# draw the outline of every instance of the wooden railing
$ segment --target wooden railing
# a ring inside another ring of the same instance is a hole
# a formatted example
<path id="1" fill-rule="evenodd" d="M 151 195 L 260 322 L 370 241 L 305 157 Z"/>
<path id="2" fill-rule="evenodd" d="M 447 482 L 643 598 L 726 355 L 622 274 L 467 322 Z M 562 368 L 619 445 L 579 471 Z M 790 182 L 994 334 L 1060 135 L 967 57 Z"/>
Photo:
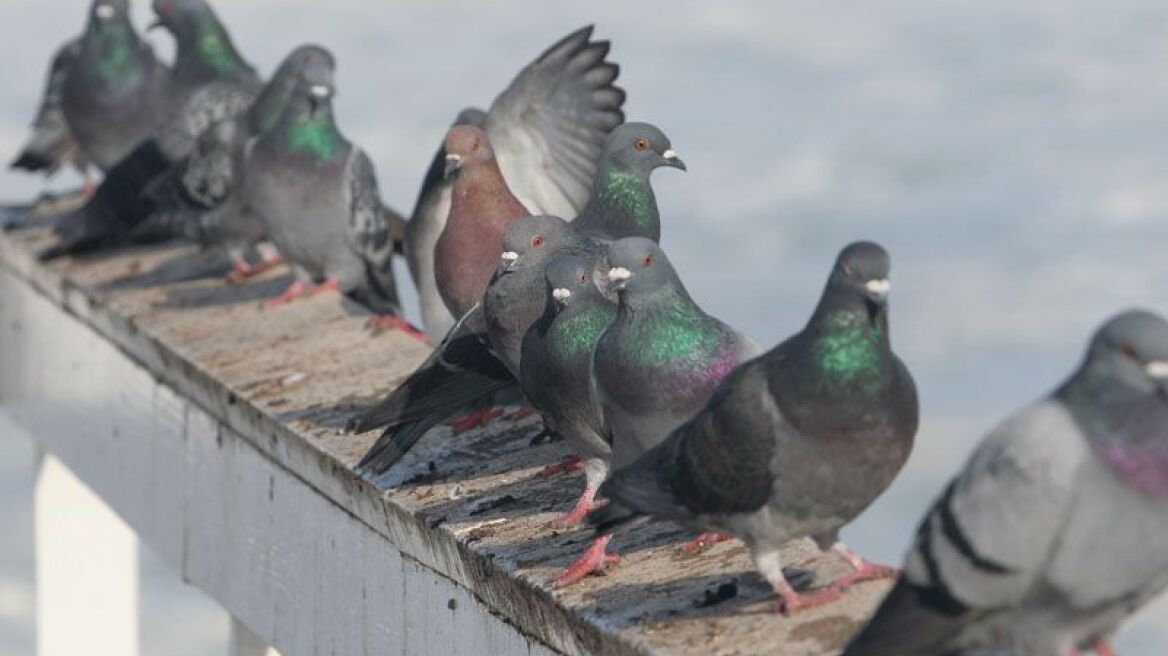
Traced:
<path id="1" fill-rule="evenodd" d="M 350 472 L 375 435 L 349 436 L 340 429 L 355 410 L 383 393 L 422 360 L 427 348 L 398 332 L 370 336 L 359 317 L 347 317 L 334 296 L 323 295 L 274 311 L 260 311 L 258 301 L 280 288 L 279 272 L 238 288 L 222 284 L 215 255 L 184 247 L 149 249 L 44 265 L 32 255 L 49 237 L 34 231 L 0 236 L 0 408 L 29 432 L 44 452 L 37 485 L 38 604 L 41 653 L 126 653 L 127 627 L 78 617 L 87 607 L 77 599 L 104 599 L 107 605 L 133 605 L 135 594 L 118 595 L 115 580 L 133 575 L 118 552 L 134 543 L 96 519 L 80 552 L 92 554 L 88 577 L 76 575 L 77 532 L 54 523 L 55 506 L 79 503 L 70 493 L 71 470 L 185 581 L 203 590 L 233 615 L 235 653 L 262 653 L 269 644 L 286 656 L 317 654 L 702 654 L 774 654 L 816 656 L 836 653 L 885 591 L 885 583 L 863 584 L 838 603 L 787 619 L 774 613 L 774 598 L 736 540 L 692 558 L 677 551 L 682 530 L 665 524 L 638 529 L 613 542 L 625 558 L 613 572 L 558 591 L 547 582 L 587 546 L 587 530 L 556 531 L 549 522 L 569 507 L 583 482 L 573 477 L 543 479 L 541 467 L 569 454 L 561 443 L 531 447 L 535 418 L 453 437 L 443 429 L 432 433 L 376 486 Z M 793 543 L 785 560 L 824 579 L 842 573 L 845 565 Z M 67 632 L 58 649 L 44 633 Z"/>

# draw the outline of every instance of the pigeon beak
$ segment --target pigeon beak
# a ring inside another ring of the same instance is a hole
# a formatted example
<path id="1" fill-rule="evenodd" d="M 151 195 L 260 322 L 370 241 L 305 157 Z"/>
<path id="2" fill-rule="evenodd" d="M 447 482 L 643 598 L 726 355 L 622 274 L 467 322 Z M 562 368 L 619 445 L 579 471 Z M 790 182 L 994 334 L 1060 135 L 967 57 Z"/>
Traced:
<path id="1" fill-rule="evenodd" d="M 1162 383 L 1168 381 L 1168 361 L 1160 360 L 1147 362 L 1144 367 L 1144 371 L 1149 378 Z"/>
<path id="2" fill-rule="evenodd" d="M 333 91 L 329 86 L 321 84 L 311 85 L 309 91 L 313 98 L 320 99 L 326 99 L 332 96 Z"/>
<path id="3" fill-rule="evenodd" d="M 513 251 L 508 251 L 501 254 L 501 263 L 500 265 L 503 272 L 509 272 L 512 270 L 519 259 L 519 254 Z"/>
<path id="4" fill-rule="evenodd" d="M 448 178 L 456 171 L 460 169 L 462 158 L 460 155 L 454 154 L 447 154 L 445 158 L 445 162 L 444 177 Z"/>
<path id="5" fill-rule="evenodd" d="M 612 291 L 622 291 L 626 287 L 628 282 L 633 276 L 632 272 L 623 267 L 616 267 L 609 270 L 607 275 L 608 283 L 608 288 Z"/>
<path id="6" fill-rule="evenodd" d="M 870 298 L 877 302 L 883 302 L 889 294 L 891 285 L 888 279 L 880 279 L 876 280 L 871 280 L 865 283 L 864 288 Z"/>
<path id="7" fill-rule="evenodd" d="M 563 288 L 557 288 L 552 291 L 552 296 L 558 303 L 563 304 L 570 298 L 571 294 L 570 290 Z"/>
<path id="8" fill-rule="evenodd" d="M 687 171 L 687 166 L 673 149 L 667 149 L 662 153 L 662 157 L 666 165 L 685 171 Z"/>
<path id="9" fill-rule="evenodd" d="M 103 21 L 107 21 L 115 17 L 116 12 L 115 8 L 107 4 L 101 4 L 96 7 L 94 11 L 97 18 Z"/>

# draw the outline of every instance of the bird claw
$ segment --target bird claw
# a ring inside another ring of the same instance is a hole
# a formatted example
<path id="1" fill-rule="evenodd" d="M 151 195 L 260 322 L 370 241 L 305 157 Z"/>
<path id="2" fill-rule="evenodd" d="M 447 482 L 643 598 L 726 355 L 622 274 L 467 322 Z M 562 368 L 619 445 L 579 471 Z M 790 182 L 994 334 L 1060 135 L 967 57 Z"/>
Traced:
<path id="1" fill-rule="evenodd" d="M 607 566 L 619 563 L 621 557 L 617 554 L 606 554 L 605 549 L 612 536 L 604 536 L 596 540 L 589 548 L 582 557 L 570 565 L 554 579 L 556 587 L 565 587 L 576 583 L 594 573 L 603 572 Z"/>
<path id="2" fill-rule="evenodd" d="M 799 594 L 793 588 L 779 593 L 780 598 L 777 604 L 777 612 L 788 617 L 797 612 L 836 602 L 844 596 L 844 590 L 836 585 L 832 585 L 815 592 Z"/>
<path id="3" fill-rule="evenodd" d="M 387 330 L 400 330 L 408 336 L 422 342 L 426 342 L 427 338 L 424 332 L 423 332 L 401 317 L 390 314 L 373 316 L 367 320 L 365 326 L 367 330 L 369 330 L 376 336 Z"/>
<path id="4" fill-rule="evenodd" d="M 686 554 L 694 555 L 702 552 L 716 544 L 725 541 L 729 540 L 733 537 L 724 533 L 710 532 L 706 532 L 681 547 L 681 551 Z"/>
<path id="5" fill-rule="evenodd" d="M 311 297 L 329 291 L 340 291 L 340 282 L 335 279 L 330 279 L 319 285 L 309 285 L 300 281 L 295 281 L 281 294 L 263 302 L 262 307 L 266 309 L 273 309 L 287 304 L 296 299 L 304 297 Z"/>
<path id="6" fill-rule="evenodd" d="M 475 428 L 484 427 L 503 414 L 503 410 L 499 408 L 488 408 L 488 409 L 477 411 L 460 420 L 454 420 L 447 423 L 452 429 L 455 434 L 459 434 Z"/>
<path id="7" fill-rule="evenodd" d="M 560 474 L 583 470 L 585 466 L 585 460 L 580 455 L 574 455 L 568 457 L 561 461 L 549 464 L 544 467 L 541 474 L 543 478 L 551 478 Z"/>
<path id="8" fill-rule="evenodd" d="M 240 284 L 273 268 L 282 263 L 282 259 L 277 256 L 276 258 L 261 260 L 257 265 L 252 265 L 241 259 L 238 259 L 233 262 L 233 270 L 226 278 L 226 283 L 230 285 L 235 285 Z"/>

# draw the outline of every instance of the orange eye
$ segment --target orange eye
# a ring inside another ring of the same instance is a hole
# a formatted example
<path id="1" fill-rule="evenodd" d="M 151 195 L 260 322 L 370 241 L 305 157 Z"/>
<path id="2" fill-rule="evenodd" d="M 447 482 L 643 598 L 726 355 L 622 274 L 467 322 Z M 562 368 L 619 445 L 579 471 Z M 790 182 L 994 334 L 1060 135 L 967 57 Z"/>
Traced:
<path id="1" fill-rule="evenodd" d="M 1137 359 L 1137 354 L 1134 348 L 1129 344 L 1124 343 L 1119 348 L 1120 352 L 1126 357 L 1133 360 Z"/>
<path id="2" fill-rule="evenodd" d="M 646 267 L 652 266 L 656 260 L 652 254 L 648 254 L 644 257 L 643 264 Z"/>
<path id="3" fill-rule="evenodd" d="M 531 239 L 531 244 L 533 248 L 539 248 L 543 246 L 545 241 L 543 236 L 537 235 Z"/>
<path id="4" fill-rule="evenodd" d="M 649 145 L 647 140 L 643 139 L 637 139 L 634 143 L 634 148 L 638 151 L 643 151 L 647 149 Z"/>

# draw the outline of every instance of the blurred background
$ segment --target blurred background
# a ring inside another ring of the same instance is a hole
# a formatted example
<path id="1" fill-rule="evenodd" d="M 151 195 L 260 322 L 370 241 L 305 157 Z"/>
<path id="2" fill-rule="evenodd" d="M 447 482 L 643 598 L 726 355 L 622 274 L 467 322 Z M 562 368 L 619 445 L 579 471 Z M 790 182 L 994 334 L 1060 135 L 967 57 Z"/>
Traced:
<path id="1" fill-rule="evenodd" d="M 669 134 L 690 171 L 663 170 L 654 179 L 664 220 L 663 243 L 694 297 L 710 312 L 772 345 L 800 327 L 811 311 L 838 248 L 857 238 L 877 239 L 893 253 L 893 341 L 922 390 L 923 423 L 912 460 L 893 488 L 843 536 L 872 559 L 899 561 L 920 516 L 981 435 L 1009 413 L 1055 386 L 1078 362 L 1090 333 L 1110 313 L 1136 304 L 1165 312 L 1168 263 L 1168 6 L 1160 0 L 990 0 L 962 4 L 930 0 L 670 2 L 494 0 L 488 4 L 439 0 L 386 3 L 363 0 L 221 0 L 215 5 L 244 55 L 265 74 L 294 46 L 311 40 L 337 54 L 340 127 L 375 160 L 385 200 L 408 215 L 427 164 L 452 118 L 467 104 L 486 106 L 520 68 L 554 41 L 582 24 L 596 23 L 598 37 L 612 39 L 630 119 L 654 121 Z M 14 156 L 36 108 L 48 59 L 59 43 L 82 30 L 87 0 L 5 0 L 0 10 L 0 156 Z M 0 419 L 0 654 L 32 653 L 34 641 L 31 497 L 33 447 Z M 143 551 L 143 654 L 223 654 L 228 620 Z M 1168 654 L 1168 603 L 1162 602 L 1123 629 L 1116 646 L 1128 654 Z M 0 201 L 28 199 L 44 188 L 37 178 L 0 173 Z M 145 0 L 132 0 L 141 27 L 151 13 Z M 159 32 L 150 37 L 162 54 L 172 50 L 169 38 Z M 75 187 L 78 180 L 63 175 L 53 187 Z"/>

